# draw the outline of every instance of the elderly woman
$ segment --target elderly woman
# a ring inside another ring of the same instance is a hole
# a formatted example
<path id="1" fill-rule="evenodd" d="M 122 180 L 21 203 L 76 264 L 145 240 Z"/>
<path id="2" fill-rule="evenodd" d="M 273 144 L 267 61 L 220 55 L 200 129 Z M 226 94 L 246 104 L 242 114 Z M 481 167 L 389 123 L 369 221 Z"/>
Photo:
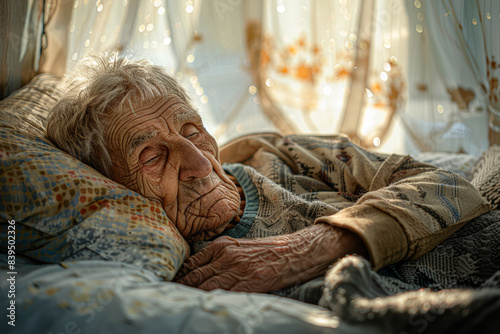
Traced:
<path id="1" fill-rule="evenodd" d="M 354 145 L 342 136 L 322 137 L 259 135 L 245 137 L 227 145 L 220 154 L 226 163 L 222 165 L 216 140 L 205 130 L 201 117 L 193 108 L 185 92 L 163 69 L 144 60 L 133 62 L 115 56 L 110 58 L 98 57 L 90 59 L 75 72 L 63 96 L 50 115 L 47 129 L 50 139 L 68 153 L 95 168 L 108 177 L 161 204 L 167 215 L 198 252 L 186 261 L 179 275 L 179 282 L 209 290 L 217 288 L 245 291 L 267 292 L 310 280 L 324 273 L 339 258 L 354 252 L 368 258 L 375 269 L 400 261 L 419 257 L 444 240 L 469 220 L 487 211 L 489 206 L 468 182 L 456 175 L 413 160 L 409 156 L 387 155 L 370 153 Z"/>

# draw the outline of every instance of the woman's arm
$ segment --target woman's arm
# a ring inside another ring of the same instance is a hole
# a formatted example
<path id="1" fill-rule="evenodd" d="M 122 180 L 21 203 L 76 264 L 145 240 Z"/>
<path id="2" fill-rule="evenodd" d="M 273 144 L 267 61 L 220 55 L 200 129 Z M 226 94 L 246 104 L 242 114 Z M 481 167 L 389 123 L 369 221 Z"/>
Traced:
<path id="1" fill-rule="evenodd" d="M 316 224 L 291 234 L 251 240 L 234 239 L 227 237 L 220 237 L 204 249 L 185 261 L 177 276 L 177 282 L 206 290 L 223 289 L 235 291 L 258 292 L 268 292 L 280 289 L 295 284 L 304 282 L 324 274 L 330 265 L 346 255 L 355 253 L 367 257 L 367 252 L 363 243 L 357 235 L 347 230 L 331 226 L 327 224 Z"/>

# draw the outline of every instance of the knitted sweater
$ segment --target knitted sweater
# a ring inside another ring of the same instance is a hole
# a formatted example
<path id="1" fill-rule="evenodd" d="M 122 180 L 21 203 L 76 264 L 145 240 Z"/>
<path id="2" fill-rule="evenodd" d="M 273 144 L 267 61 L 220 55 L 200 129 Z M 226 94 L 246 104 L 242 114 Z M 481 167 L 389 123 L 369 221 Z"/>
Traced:
<path id="1" fill-rule="evenodd" d="M 236 238 L 257 238 L 291 233 L 312 224 L 321 222 L 348 229 L 359 235 L 366 245 L 373 269 L 378 269 L 400 261 L 419 258 L 451 235 L 471 219 L 489 210 L 490 206 L 470 183 L 458 175 L 415 160 L 408 156 L 373 153 L 356 146 L 343 136 L 314 137 L 308 136 L 295 136 L 283 137 L 276 134 L 262 134 L 240 138 L 222 147 L 220 154 L 226 171 L 237 179 L 243 189 L 246 199 L 244 214 L 237 225 L 221 234 Z M 195 251 L 204 247 L 206 243 L 202 242 L 194 245 Z"/>

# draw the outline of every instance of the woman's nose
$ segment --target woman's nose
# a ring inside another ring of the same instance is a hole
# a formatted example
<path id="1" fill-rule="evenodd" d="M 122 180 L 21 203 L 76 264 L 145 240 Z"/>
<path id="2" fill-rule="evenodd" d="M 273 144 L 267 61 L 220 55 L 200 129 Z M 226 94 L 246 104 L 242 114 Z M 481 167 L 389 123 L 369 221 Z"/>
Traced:
<path id="1" fill-rule="evenodd" d="M 188 181 L 197 178 L 203 178 L 207 176 L 211 173 L 213 169 L 212 165 L 210 161 L 194 144 L 189 141 L 185 141 L 179 148 L 180 152 L 179 151 L 181 161 L 180 165 L 179 176 L 180 181 Z"/>

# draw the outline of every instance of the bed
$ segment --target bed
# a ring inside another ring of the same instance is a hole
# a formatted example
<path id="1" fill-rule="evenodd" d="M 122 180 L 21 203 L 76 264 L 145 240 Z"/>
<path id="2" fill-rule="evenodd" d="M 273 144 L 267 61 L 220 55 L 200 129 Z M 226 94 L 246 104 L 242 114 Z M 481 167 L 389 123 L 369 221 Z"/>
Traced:
<path id="1" fill-rule="evenodd" d="M 333 266 L 324 279 L 324 287 L 319 305 L 313 305 L 275 295 L 230 292 L 219 290 L 207 292 L 170 282 L 189 253 L 189 247 L 159 205 L 116 183 L 56 148 L 44 135 L 47 113 L 56 100 L 58 78 L 49 74 L 39 74 L 28 84 L 0 102 L 0 220 L 2 280 L 0 284 L 1 308 L 7 311 L 0 324 L 1 333 L 158 333 L 318 333 L 458 332 L 494 332 L 500 325 L 500 213 L 497 209 L 500 202 L 500 149 L 494 146 L 480 156 L 430 153 L 420 154 L 416 158 L 456 172 L 471 181 L 492 204 L 494 210 L 473 220 L 449 239 L 428 254 L 414 261 L 387 267 L 375 273 L 366 260 L 355 256 L 346 257 Z"/>

